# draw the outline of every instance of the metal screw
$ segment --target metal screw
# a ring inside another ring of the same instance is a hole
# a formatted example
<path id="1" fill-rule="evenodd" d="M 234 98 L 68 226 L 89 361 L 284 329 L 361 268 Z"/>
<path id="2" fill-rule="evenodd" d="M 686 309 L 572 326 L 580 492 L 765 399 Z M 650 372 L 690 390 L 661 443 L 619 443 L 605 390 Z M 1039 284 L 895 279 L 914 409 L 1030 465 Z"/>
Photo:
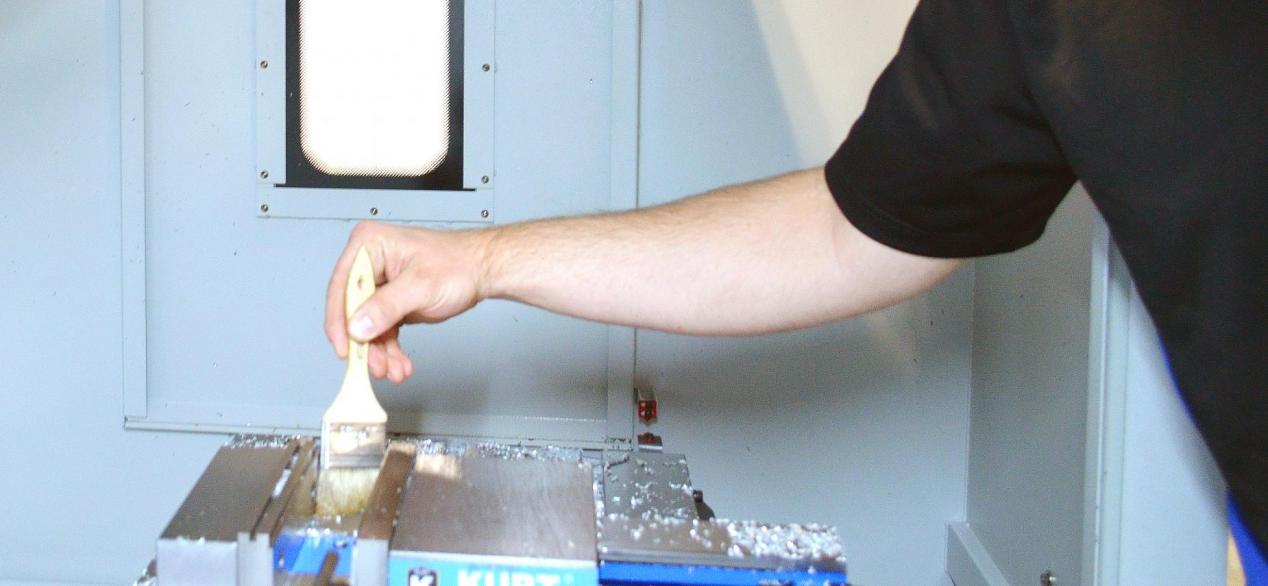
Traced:
<path id="1" fill-rule="evenodd" d="M 488 218 L 490 214 L 488 209 L 481 211 L 481 217 L 484 218 Z"/>
<path id="2" fill-rule="evenodd" d="M 378 215 L 379 211 L 377 207 L 371 207 L 369 211 L 370 215 L 374 216 Z"/>
<path id="3" fill-rule="evenodd" d="M 490 177 L 486 175 L 481 177 L 481 181 L 484 185 L 485 184 L 489 183 L 490 179 Z"/>
<path id="4" fill-rule="evenodd" d="M 262 179 L 267 179 L 269 176 L 269 172 L 266 170 L 261 170 L 258 176 Z"/>
<path id="5" fill-rule="evenodd" d="M 269 66 L 269 62 L 266 60 L 261 60 L 259 63 L 259 67 L 262 69 L 267 69 Z"/>
<path id="6" fill-rule="evenodd" d="M 481 67 L 482 71 L 489 72 L 492 66 L 488 63 L 484 63 Z"/>
<path id="7" fill-rule="evenodd" d="M 1042 573 L 1040 577 L 1040 582 L 1041 586 L 1055 586 L 1058 582 L 1055 576 L 1052 571 L 1048 570 Z"/>
<path id="8" fill-rule="evenodd" d="M 262 213 L 268 213 L 269 211 L 269 205 L 266 203 L 260 205 L 260 208 L 259 208 Z"/>

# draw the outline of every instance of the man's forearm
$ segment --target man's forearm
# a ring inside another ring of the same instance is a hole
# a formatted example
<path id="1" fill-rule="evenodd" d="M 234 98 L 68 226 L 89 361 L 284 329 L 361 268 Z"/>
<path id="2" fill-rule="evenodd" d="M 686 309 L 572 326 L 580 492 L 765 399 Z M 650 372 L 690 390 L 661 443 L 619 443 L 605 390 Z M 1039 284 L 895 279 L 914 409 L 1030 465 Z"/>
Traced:
<path id="1" fill-rule="evenodd" d="M 729 187 L 661 206 L 627 212 L 532 222 L 498 228 L 489 235 L 482 297 L 511 299 L 581 318 L 689 334 L 748 334 L 787 330 L 828 322 L 894 303 L 922 291 L 955 268 L 956 261 L 920 258 L 885 248 L 858 232 L 842 217 L 824 183 L 821 168 L 749 184 Z"/>

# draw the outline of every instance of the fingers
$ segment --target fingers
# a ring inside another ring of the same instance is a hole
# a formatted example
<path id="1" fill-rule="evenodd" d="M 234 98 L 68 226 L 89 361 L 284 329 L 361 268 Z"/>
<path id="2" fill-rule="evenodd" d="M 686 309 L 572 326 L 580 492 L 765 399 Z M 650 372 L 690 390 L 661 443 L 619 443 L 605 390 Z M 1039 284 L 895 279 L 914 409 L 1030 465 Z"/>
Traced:
<path id="1" fill-rule="evenodd" d="M 395 383 L 400 383 L 414 374 L 412 362 L 402 349 L 397 338 L 393 338 L 385 344 L 388 357 L 388 379 Z"/>
<path id="2" fill-rule="evenodd" d="M 396 384 L 402 383 L 413 374 L 413 367 L 412 362 L 401 348 L 397 337 L 398 329 L 393 329 L 385 336 L 371 343 L 369 347 L 368 363 L 372 376 L 381 379 L 385 378 Z"/>
<path id="3" fill-rule="evenodd" d="M 404 380 L 403 372 L 403 368 L 399 360 L 389 354 L 387 360 L 387 369 L 386 378 L 392 382 L 399 384 Z"/>
<path id="4" fill-rule="evenodd" d="M 368 341 L 376 339 L 397 326 L 411 310 L 410 296 L 415 285 L 404 275 L 398 275 L 396 279 L 380 286 L 371 297 L 364 302 L 354 315 L 347 328 L 349 334 L 359 341 Z"/>
<path id="5" fill-rule="evenodd" d="M 378 342 L 369 345 L 368 360 L 368 364 L 371 375 L 380 379 L 385 378 L 388 372 L 387 363 L 387 355 L 382 343 Z"/>

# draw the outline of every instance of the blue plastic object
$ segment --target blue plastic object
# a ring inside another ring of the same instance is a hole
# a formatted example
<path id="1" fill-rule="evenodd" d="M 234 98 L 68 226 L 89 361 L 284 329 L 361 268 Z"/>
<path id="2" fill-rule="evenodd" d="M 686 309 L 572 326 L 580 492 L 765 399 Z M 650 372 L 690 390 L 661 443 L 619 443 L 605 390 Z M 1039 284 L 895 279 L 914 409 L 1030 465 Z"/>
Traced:
<path id="1" fill-rule="evenodd" d="M 609 562 L 602 562 L 599 567 L 599 580 L 601 584 L 617 586 L 649 585 L 668 586 L 682 585 L 687 586 L 843 586 L 847 583 L 846 573 L 802 570 L 773 570 L 681 565 Z"/>
<path id="2" fill-rule="evenodd" d="M 1247 586 L 1268 586 L 1268 563 L 1265 559 L 1264 553 L 1258 549 L 1245 524 L 1242 520 L 1239 512 L 1230 499 L 1229 510 L 1230 527 L 1242 564 Z"/>
<path id="3" fill-rule="evenodd" d="M 280 534 L 274 547 L 274 568 L 293 575 L 315 575 L 320 573 L 322 563 L 329 552 L 334 551 L 339 555 L 334 575 L 339 576 L 348 576 L 350 572 L 351 554 L 355 538 L 348 536 L 329 534 L 291 533 Z"/>

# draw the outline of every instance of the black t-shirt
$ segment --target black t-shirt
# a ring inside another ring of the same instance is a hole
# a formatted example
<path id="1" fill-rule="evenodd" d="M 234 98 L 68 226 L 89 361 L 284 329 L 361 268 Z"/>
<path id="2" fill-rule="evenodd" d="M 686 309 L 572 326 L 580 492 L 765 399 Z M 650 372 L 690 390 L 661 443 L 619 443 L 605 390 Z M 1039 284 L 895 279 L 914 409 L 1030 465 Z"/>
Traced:
<path id="1" fill-rule="evenodd" d="M 924 0 L 917 6 L 898 53 L 873 88 L 866 110 L 826 168 L 827 182 L 848 220 L 871 237 L 894 248 L 925 256 L 968 257 L 1013 251 L 1034 241 L 1076 178 L 1082 182 L 1106 220 L 1161 335 L 1174 378 L 1193 417 L 1226 478 L 1238 507 L 1263 551 L 1268 538 L 1268 219 L 1268 1 L 1118 0 Z"/>

